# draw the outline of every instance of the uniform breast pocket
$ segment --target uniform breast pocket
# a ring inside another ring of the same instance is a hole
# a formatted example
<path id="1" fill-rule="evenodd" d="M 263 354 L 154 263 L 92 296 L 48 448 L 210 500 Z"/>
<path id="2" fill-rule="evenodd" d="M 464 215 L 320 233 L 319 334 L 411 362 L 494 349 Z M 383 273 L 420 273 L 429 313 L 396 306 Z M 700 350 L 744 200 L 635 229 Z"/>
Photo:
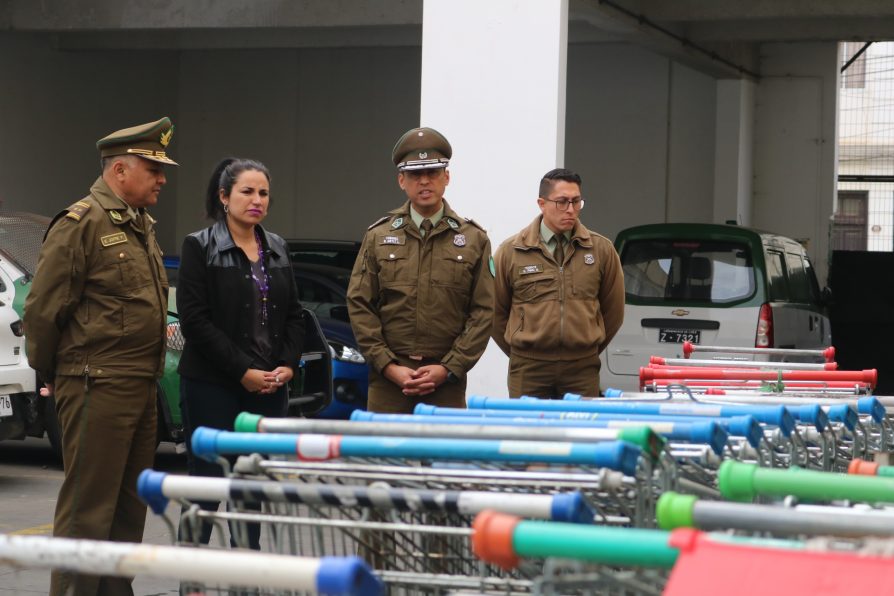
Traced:
<path id="1" fill-rule="evenodd" d="M 382 286 L 391 283 L 406 281 L 410 279 L 409 262 L 406 245 L 381 245 L 376 247 L 375 251 L 375 255 L 379 270 L 379 281 Z"/>
<path id="2" fill-rule="evenodd" d="M 582 264 L 572 269 L 572 291 L 575 298 L 584 299 L 596 298 L 600 287 L 601 272 L 597 265 L 590 265 Z"/>
<path id="3" fill-rule="evenodd" d="M 134 254 L 124 248 L 111 248 L 104 258 L 97 274 L 97 283 L 111 294 L 127 296 L 131 295 L 133 290 L 152 284 L 151 274 L 148 262 L 144 255 L 142 261 Z"/>
<path id="4" fill-rule="evenodd" d="M 473 277 L 473 268 L 477 259 L 475 254 L 470 250 L 463 250 L 459 247 L 449 246 L 438 252 L 434 265 L 436 270 L 432 272 L 432 278 L 446 285 L 469 290 L 471 286 Z"/>
<path id="5" fill-rule="evenodd" d="M 556 277 L 551 275 L 541 275 L 539 276 L 523 276 L 514 282 L 513 289 L 513 299 L 518 302 L 538 302 L 558 299 L 558 288 Z"/>

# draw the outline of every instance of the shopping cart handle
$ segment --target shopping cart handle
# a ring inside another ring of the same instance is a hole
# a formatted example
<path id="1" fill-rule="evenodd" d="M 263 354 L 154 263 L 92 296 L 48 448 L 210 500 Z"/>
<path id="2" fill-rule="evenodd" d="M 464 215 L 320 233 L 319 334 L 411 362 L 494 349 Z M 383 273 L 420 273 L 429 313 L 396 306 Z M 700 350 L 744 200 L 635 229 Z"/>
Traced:
<path id="1" fill-rule="evenodd" d="M 194 456 L 203 458 L 212 461 L 218 456 L 217 443 L 217 437 L 223 431 L 206 427 L 198 427 L 193 432 L 191 440 L 192 451 Z"/>
<path id="2" fill-rule="evenodd" d="M 660 495 L 656 505 L 656 520 L 660 529 L 665 530 L 672 530 L 678 528 L 696 528 L 693 514 L 695 505 L 698 499 L 695 495 L 682 494 L 671 491 L 667 491 Z"/>
<path id="3" fill-rule="evenodd" d="M 846 404 L 832 405 L 828 409 L 827 414 L 830 421 L 841 423 L 850 431 L 854 431 L 859 421 L 858 413 L 854 408 Z"/>
<path id="4" fill-rule="evenodd" d="M 640 448 L 624 441 L 617 441 L 612 443 L 606 443 L 595 445 L 602 448 L 596 454 L 594 464 L 599 467 L 603 467 L 623 472 L 626 476 L 636 477 L 636 472 L 641 453 Z"/>
<path id="5" fill-rule="evenodd" d="M 789 409 L 796 418 L 803 423 L 811 424 L 815 427 L 817 431 L 822 432 L 829 426 L 829 419 L 826 413 L 819 404 L 813 404 L 811 405 L 793 406 L 789 406 Z"/>
<path id="6" fill-rule="evenodd" d="M 763 431 L 757 420 L 753 416 L 748 415 L 744 416 L 734 416 L 726 420 L 726 428 L 730 435 L 744 437 L 751 446 L 755 448 L 759 447 L 763 438 Z"/>
<path id="7" fill-rule="evenodd" d="M 167 474 L 150 469 L 145 469 L 140 473 L 137 483 L 137 489 L 138 495 L 152 510 L 154 514 L 161 515 L 165 512 L 169 499 L 164 496 L 162 489 L 164 480 Z"/>
<path id="8" fill-rule="evenodd" d="M 712 450 L 718 455 L 722 455 L 724 449 L 728 442 L 729 434 L 724 428 L 715 422 L 711 421 L 704 422 L 698 421 L 690 424 L 690 442 L 709 445 Z"/>
<path id="9" fill-rule="evenodd" d="M 870 416 L 874 422 L 879 423 L 883 422 L 887 414 L 886 409 L 880 400 L 875 397 L 870 396 L 864 398 L 858 399 L 857 404 L 858 413 L 861 414 Z"/>
<path id="10" fill-rule="evenodd" d="M 568 401 L 580 401 L 583 399 L 582 395 L 573 393 L 565 393 L 562 399 Z"/>
<path id="11" fill-rule="evenodd" d="M 359 557 L 321 557 L 317 576 L 317 590 L 321 595 L 334 596 L 378 596 L 385 593 L 384 586 L 380 579 L 372 572 L 365 561 Z"/>
<path id="12" fill-rule="evenodd" d="M 559 493 L 552 496 L 551 517 L 551 521 L 582 524 L 593 524 L 596 517 L 597 512 L 584 497 L 581 492 L 574 492 L 570 493 Z"/>
<path id="13" fill-rule="evenodd" d="M 611 388 L 607 388 L 604 392 L 604 397 L 609 398 L 616 398 L 623 397 L 623 390 L 619 389 Z"/>
<path id="14" fill-rule="evenodd" d="M 245 411 L 238 414 L 234 423 L 234 432 L 248 432 L 257 433 L 261 422 L 263 420 L 263 416 Z"/>

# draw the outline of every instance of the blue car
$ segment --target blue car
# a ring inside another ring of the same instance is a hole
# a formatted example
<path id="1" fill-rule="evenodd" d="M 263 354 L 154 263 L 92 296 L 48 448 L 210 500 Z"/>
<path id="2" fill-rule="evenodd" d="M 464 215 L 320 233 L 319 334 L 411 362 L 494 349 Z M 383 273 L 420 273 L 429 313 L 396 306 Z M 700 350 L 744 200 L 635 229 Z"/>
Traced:
<path id="1" fill-rule="evenodd" d="M 359 242 L 316 240 L 289 240 L 290 255 L 302 305 L 316 315 L 325 338 L 332 349 L 333 401 L 314 417 L 318 418 L 347 419 L 355 409 L 366 409 L 368 388 L 368 366 L 358 347 L 349 322 L 346 301 L 346 294 L 351 271 L 360 247 Z"/>

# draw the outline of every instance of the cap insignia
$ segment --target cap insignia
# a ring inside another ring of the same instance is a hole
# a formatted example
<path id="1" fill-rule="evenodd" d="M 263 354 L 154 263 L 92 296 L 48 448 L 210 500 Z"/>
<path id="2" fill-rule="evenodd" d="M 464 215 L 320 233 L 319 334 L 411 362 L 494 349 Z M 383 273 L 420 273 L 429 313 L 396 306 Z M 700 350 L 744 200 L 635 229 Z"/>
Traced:
<path id="1" fill-rule="evenodd" d="M 584 255 L 584 262 L 588 265 L 592 265 L 596 262 L 593 255 L 588 253 Z"/>
<path id="2" fill-rule="evenodd" d="M 170 129 L 165 132 L 161 134 L 159 142 L 163 147 L 167 147 L 171 140 L 174 129 L 173 124 Z"/>
<path id="3" fill-rule="evenodd" d="M 459 227 L 459 223 L 455 220 L 447 216 L 446 220 L 451 229 L 458 229 Z"/>
<path id="4" fill-rule="evenodd" d="M 456 234 L 454 237 L 453 241 L 456 246 L 461 247 L 466 245 L 466 238 L 464 234 Z"/>
<path id="5" fill-rule="evenodd" d="M 391 225 L 392 229 L 396 229 L 402 226 L 404 221 L 403 217 L 399 217 L 393 221 Z"/>
<path id="6" fill-rule="evenodd" d="M 421 152 L 417 155 L 419 155 L 419 159 L 427 159 L 428 155 L 427 152 Z"/>
<path id="7" fill-rule="evenodd" d="M 114 221 L 118 222 L 122 222 L 122 217 L 118 211 L 114 210 L 110 210 L 109 213 L 110 218 Z"/>

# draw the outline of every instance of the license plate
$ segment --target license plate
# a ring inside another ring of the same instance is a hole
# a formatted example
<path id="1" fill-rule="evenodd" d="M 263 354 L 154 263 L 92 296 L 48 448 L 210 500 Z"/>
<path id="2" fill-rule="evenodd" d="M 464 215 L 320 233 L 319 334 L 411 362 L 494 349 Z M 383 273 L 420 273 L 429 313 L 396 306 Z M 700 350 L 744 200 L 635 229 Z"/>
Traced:
<path id="1" fill-rule="evenodd" d="M 4 417 L 13 415 L 13 410 L 10 395 L 0 395 L 0 417 Z"/>
<path id="2" fill-rule="evenodd" d="M 661 343 L 682 343 L 687 341 L 697 345 L 700 341 L 700 330 L 678 329 L 659 329 L 658 340 Z"/>

